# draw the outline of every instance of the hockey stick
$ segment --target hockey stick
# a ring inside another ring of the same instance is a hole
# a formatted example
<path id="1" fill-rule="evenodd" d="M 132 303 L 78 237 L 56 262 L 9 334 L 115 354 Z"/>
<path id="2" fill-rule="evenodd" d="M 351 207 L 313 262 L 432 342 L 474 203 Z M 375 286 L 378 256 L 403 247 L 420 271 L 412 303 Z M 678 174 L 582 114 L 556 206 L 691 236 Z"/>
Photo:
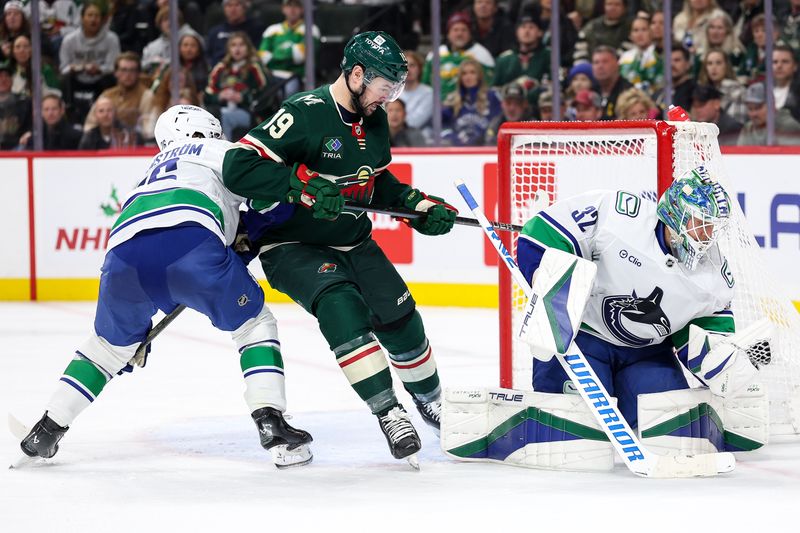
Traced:
<path id="1" fill-rule="evenodd" d="M 133 359 L 135 361 L 144 361 L 144 355 L 147 348 L 154 338 L 165 328 L 182 312 L 185 306 L 180 304 L 177 308 L 167 315 L 151 329 L 146 338 L 139 347 L 136 352 Z M 413 219 L 425 217 L 425 213 L 418 212 L 406 209 L 396 208 L 375 208 L 367 206 L 356 205 L 347 203 L 346 208 L 353 211 L 366 212 L 389 215 L 396 218 L 405 219 Z M 501 222 L 492 221 L 491 225 L 496 229 L 503 231 L 518 232 L 522 230 L 522 226 Z M 455 224 L 477 227 L 481 227 L 481 223 L 477 220 L 466 217 L 456 217 Z"/>
<path id="2" fill-rule="evenodd" d="M 375 208 L 347 203 L 345 208 L 354 211 L 367 212 L 390 215 L 395 218 L 402 219 L 412 219 L 421 218 L 427 216 L 424 212 L 419 212 L 407 209 L 399 208 Z M 490 223 L 494 229 L 503 231 L 518 232 L 522 231 L 522 226 L 502 222 L 492 221 Z M 481 227 L 479 220 L 466 217 L 457 216 L 454 224 L 477 227 Z"/>
<path id="3" fill-rule="evenodd" d="M 564 355 L 556 353 L 556 356 L 627 467 L 635 474 L 643 477 L 660 478 L 677 478 L 703 476 L 711 476 L 730 471 L 735 467 L 735 459 L 732 453 L 727 452 L 703 454 L 692 456 L 662 456 L 656 455 L 644 448 L 637 437 L 613 402 L 611 397 L 585 357 L 573 340 Z M 512 256 L 505 247 L 462 180 L 456 180 L 455 185 L 478 221 L 482 224 L 484 231 L 510 272 L 515 282 L 530 296 L 531 288 Z"/>
<path id="4" fill-rule="evenodd" d="M 154 339 L 187 307 L 181 304 L 159 321 L 150 331 L 147 335 L 145 340 L 138 347 L 132 360 L 136 362 L 137 366 L 143 367 L 144 364 L 139 365 L 138 361 L 144 362 L 147 348 Z"/>

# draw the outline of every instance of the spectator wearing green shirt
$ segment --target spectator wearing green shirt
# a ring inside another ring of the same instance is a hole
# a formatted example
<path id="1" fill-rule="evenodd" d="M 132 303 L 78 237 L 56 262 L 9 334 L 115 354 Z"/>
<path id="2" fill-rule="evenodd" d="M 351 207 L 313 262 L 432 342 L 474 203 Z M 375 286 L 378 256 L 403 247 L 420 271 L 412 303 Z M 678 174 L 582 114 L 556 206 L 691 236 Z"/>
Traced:
<path id="1" fill-rule="evenodd" d="M 494 84 L 498 86 L 503 86 L 513 81 L 520 84 L 529 92 L 541 82 L 544 75 L 548 74 L 550 70 L 550 49 L 542 45 L 542 35 L 541 20 L 537 12 L 530 12 L 522 15 L 519 19 L 516 29 L 516 43 L 515 47 L 502 53 L 497 59 Z"/>
<path id="2" fill-rule="evenodd" d="M 482 66 L 484 79 L 491 85 L 494 73 L 495 61 L 491 54 L 485 47 L 474 41 L 471 33 L 469 16 L 462 12 L 456 12 L 447 20 L 446 35 L 447 42 L 439 47 L 440 61 L 441 93 L 440 97 L 442 101 L 458 87 L 458 70 L 461 63 L 468 58 L 474 59 Z M 430 85 L 432 76 L 432 61 L 433 55 L 431 51 L 427 56 L 424 68 L 422 82 Z"/>
<path id="3" fill-rule="evenodd" d="M 662 58 L 656 49 L 652 36 L 649 17 L 642 15 L 638 15 L 631 24 L 630 40 L 633 44 L 632 48 L 624 52 L 619 58 L 620 74 L 637 88 L 642 90 L 652 96 L 663 84 L 663 63 Z"/>
<path id="4" fill-rule="evenodd" d="M 258 53 L 263 65 L 269 69 L 274 77 L 286 82 L 283 96 L 287 97 L 299 91 L 301 87 L 301 81 L 305 74 L 305 26 L 303 18 L 304 12 L 301 0 L 282 0 L 282 10 L 285 20 L 267 27 L 263 34 L 260 44 Z M 315 25 L 312 30 L 315 46 L 315 53 L 320 41 L 320 29 Z"/>

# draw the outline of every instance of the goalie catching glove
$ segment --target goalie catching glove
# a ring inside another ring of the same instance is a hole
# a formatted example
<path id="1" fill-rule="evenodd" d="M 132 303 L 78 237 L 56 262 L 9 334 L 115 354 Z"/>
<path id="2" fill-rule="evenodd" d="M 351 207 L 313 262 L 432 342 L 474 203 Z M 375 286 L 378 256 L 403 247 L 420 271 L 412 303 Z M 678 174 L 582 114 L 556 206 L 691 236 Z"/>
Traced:
<path id="1" fill-rule="evenodd" d="M 688 367 L 715 395 L 723 397 L 732 396 L 753 382 L 760 367 L 771 363 L 771 352 L 770 341 L 772 334 L 772 325 L 766 318 L 755 322 L 740 332 L 727 336 L 711 333 L 695 325 L 689 326 Z"/>
<path id="2" fill-rule="evenodd" d="M 290 189 L 287 195 L 287 202 L 296 203 L 312 210 L 314 218 L 320 219 L 335 220 L 343 210 L 345 202 L 344 198 L 341 194 L 337 185 L 327 180 L 301 163 L 297 163 L 293 166 L 290 178 Z"/>
<path id="3" fill-rule="evenodd" d="M 406 221 L 412 228 L 425 235 L 440 235 L 448 233 L 452 228 L 455 222 L 458 210 L 441 198 L 433 196 L 429 196 L 417 189 L 412 189 L 406 197 L 403 202 L 404 207 L 426 214 L 426 216 Z"/>

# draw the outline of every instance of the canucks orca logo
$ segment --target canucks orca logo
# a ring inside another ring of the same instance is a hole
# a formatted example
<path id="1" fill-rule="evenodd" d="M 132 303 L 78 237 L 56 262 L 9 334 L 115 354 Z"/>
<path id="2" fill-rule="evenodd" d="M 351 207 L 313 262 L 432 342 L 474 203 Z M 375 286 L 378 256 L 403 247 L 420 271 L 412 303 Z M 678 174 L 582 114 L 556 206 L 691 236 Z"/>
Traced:
<path id="1" fill-rule="evenodd" d="M 656 286 L 649 296 L 644 298 L 638 297 L 635 290 L 630 296 L 626 295 L 609 296 L 603 299 L 602 310 L 604 323 L 613 336 L 625 344 L 636 347 L 641 347 L 650 344 L 659 337 L 665 337 L 671 333 L 670 321 L 663 311 L 660 306 L 663 295 L 663 290 Z M 650 327 L 655 330 L 655 337 Z"/>

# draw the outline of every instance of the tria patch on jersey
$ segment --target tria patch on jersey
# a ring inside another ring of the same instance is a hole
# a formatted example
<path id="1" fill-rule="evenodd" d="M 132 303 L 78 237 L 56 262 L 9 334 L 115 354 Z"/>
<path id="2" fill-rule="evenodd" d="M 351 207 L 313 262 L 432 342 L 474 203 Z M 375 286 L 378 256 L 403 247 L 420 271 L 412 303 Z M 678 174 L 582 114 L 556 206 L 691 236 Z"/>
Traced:
<path id="1" fill-rule="evenodd" d="M 335 272 L 337 268 L 337 264 L 331 263 L 326 262 L 321 265 L 318 270 L 318 273 Z"/>
<path id="2" fill-rule="evenodd" d="M 246 305 L 249 301 L 248 295 L 244 294 L 238 298 L 237 302 L 240 307 L 242 307 Z"/>
<path id="3" fill-rule="evenodd" d="M 325 137 L 323 140 L 323 149 L 320 155 L 324 158 L 331 159 L 341 159 L 342 155 L 341 151 L 343 144 L 341 137 Z"/>
<path id="4" fill-rule="evenodd" d="M 672 333 L 669 319 L 660 306 L 664 290 L 656 286 L 648 297 L 643 298 L 638 297 L 634 289 L 632 295 L 621 295 L 604 297 L 602 305 L 602 312 L 604 324 L 615 338 L 629 346 L 638 347 L 649 345 L 656 339 L 664 338 Z"/>

